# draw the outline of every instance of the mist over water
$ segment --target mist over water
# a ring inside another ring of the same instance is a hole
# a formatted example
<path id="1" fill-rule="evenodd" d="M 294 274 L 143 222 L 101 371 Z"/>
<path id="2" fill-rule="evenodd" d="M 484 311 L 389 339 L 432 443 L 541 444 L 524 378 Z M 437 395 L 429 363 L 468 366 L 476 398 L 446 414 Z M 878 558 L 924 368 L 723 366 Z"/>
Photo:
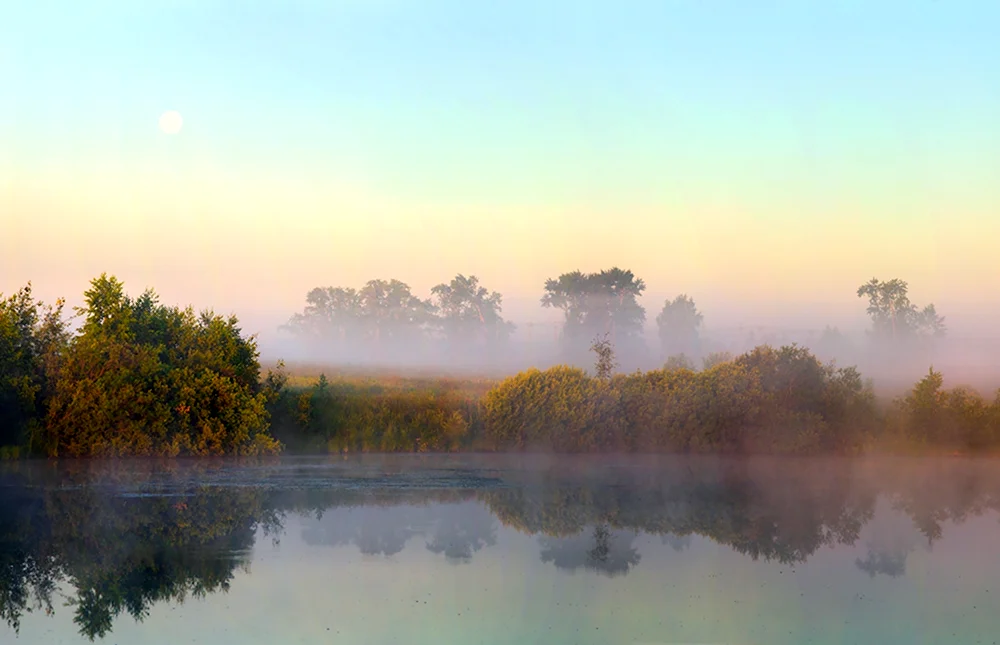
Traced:
<path id="1" fill-rule="evenodd" d="M 1000 473 L 989 460 L 504 456 L 455 455 L 203 461 L 32 462 L 0 465 L 0 641 L 7 643 L 224 643 L 319 642 L 381 645 L 391 643 L 744 643 L 990 643 L 1000 631 L 995 600 L 1000 569 Z"/>

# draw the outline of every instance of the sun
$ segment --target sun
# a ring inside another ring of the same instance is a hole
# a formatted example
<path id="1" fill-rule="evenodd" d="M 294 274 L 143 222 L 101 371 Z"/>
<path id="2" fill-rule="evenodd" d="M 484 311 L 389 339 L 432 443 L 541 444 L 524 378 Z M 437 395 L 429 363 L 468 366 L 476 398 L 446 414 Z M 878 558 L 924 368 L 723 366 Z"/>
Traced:
<path id="1" fill-rule="evenodd" d="M 159 122 L 159 126 L 162 132 L 171 135 L 178 134 L 182 128 L 183 124 L 183 120 L 181 114 L 176 111 L 166 111 L 160 117 Z"/>

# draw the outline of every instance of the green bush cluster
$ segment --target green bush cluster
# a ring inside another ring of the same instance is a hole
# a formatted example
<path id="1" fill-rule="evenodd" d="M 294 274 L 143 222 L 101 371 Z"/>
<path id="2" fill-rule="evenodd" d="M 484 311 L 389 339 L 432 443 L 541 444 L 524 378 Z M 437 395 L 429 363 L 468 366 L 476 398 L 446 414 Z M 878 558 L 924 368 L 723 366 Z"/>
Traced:
<path id="1" fill-rule="evenodd" d="M 890 449 L 926 450 L 970 452 L 992 451 L 1000 447 L 1000 391 L 991 402 L 970 388 L 961 386 L 948 390 L 943 388 L 943 375 L 931 368 L 928 373 L 907 395 L 896 402 L 888 416 L 883 441 Z"/>
<path id="2" fill-rule="evenodd" d="M 255 454 L 276 452 L 280 446 L 268 435 L 268 390 L 262 382 L 256 342 L 243 336 L 236 319 L 160 305 L 151 290 L 134 299 L 124 294 L 122 282 L 102 274 L 85 294 L 86 305 L 77 312 L 85 319 L 77 334 L 69 334 L 59 306 L 46 310 L 32 301 L 29 287 L 0 304 L 0 358 L 3 362 L 2 414 L 13 420 L 0 443 L 28 448 L 31 453 L 51 456 L 190 455 Z"/>
<path id="3" fill-rule="evenodd" d="M 397 452 L 452 451 L 468 446 L 472 427 L 479 425 L 478 398 L 476 394 L 448 388 L 384 386 L 347 380 L 331 382 L 323 375 L 312 387 L 283 390 L 273 408 L 273 434 L 289 449 L 296 452 L 367 452 L 372 451 Z"/>
<path id="4" fill-rule="evenodd" d="M 874 415 L 874 395 L 854 368 L 839 369 L 823 365 L 805 349 L 792 346 L 775 350 L 765 345 L 733 360 L 721 362 L 699 373 L 685 366 L 617 376 L 605 381 L 588 376 L 583 370 L 563 367 L 525 372 L 501 382 L 483 398 L 485 432 L 497 449 L 534 447 L 578 451 L 605 450 L 690 452 L 807 452 L 825 450 L 850 451 L 861 448 L 867 423 Z"/>

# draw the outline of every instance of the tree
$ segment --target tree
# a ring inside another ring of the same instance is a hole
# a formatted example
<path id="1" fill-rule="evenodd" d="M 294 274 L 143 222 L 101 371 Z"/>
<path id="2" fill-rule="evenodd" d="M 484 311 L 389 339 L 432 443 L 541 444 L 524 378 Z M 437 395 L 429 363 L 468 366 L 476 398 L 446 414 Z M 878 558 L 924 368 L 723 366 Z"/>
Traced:
<path id="1" fill-rule="evenodd" d="M 449 284 L 441 283 L 432 288 L 433 305 L 438 314 L 438 322 L 450 346 L 457 349 L 465 349 L 477 345 L 496 346 L 509 338 L 514 326 L 502 318 L 502 295 L 496 291 L 490 292 L 479 284 L 478 277 L 458 274 Z"/>
<path id="2" fill-rule="evenodd" d="M 617 365 L 614 354 L 614 348 L 606 333 L 601 339 L 601 337 L 595 338 L 591 346 L 591 351 L 595 353 L 597 357 L 595 365 L 595 374 L 598 379 L 605 382 L 609 381 Z"/>
<path id="3" fill-rule="evenodd" d="M 278 446 L 267 433 L 268 417 L 265 407 L 269 396 L 261 379 L 255 338 L 243 336 L 235 317 L 224 318 L 207 311 L 198 316 L 191 308 L 184 310 L 159 304 L 155 292 L 147 291 L 136 300 L 125 295 L 121 281 L 104 275 L 92 281 L 80 313 L 86 317 L 83 327 L 66 348 L 48 398 L 42 448 L 48 456 L 192 455 L 248 454 L 277 451 Z"/>
<path id="4" fill-rule="evenodd" d="M 896 278 L 883 283 L 874 277 L 871 281 L 860 286 L 857 291 L 858 297 L 867 297 L 869 301 L 867 312 L 872 320 L 873 326 L 872 333 L 879 338 L 897 339 L 915 336 L 943 336 L 946 331 L 943 317 L 937 315 L 933 303 L 921 309 L 911 303 L 908 297 L 908 283 Z"/>
<path id="5" fill-rule="evenodd" d="M 663 355 L 668 356 L 681 353 L 695 355 L 699 354 L 700 347 L 699 330 L 702 324 L 703 316 L 697 309 L 693 299 L 683 294 L 678 296 L 673 300 L 666 300 L 662 310 L 656 319 Z"/>
<path id="6" fill-rule="evenodd" d="M 557 279 L 548 279 L 545 284 L 545 293 L 541 299 L 542 306 L 562 309 L 565 315 L 564 336 L 572 342 L 594 334 L 609 333 L 612 341 L 617 344 L 626 339 L 640 336 L 645 319 L 645 311 L 637 299 L 645 289 L 645 283 L 630 271 L 614 268 L 597 273 L 585 274 L 579 271 L 563 274 Z"/>
<path id="7" fill-rule="evenodd" d="M 68 334 L 62 314 L 64 303 L 59 299 L 53 307 L 32 299 L 31 283 L 5 300 L 0 293 L 0 445 L 28 449 L 38 430 L 38 420 L 43 414 L 51 384 L 68 341 Z"/>
<path id="8" fill-rule="evenodd" d="M 370 280 L 360 290 L 338 287 L 314 288 L 307 296 L 307 303 L 302 313 L 293 315 L 284 328 L 303 339 L 320 342 L 327 346 L 354 349 L 361 343 L 378 353 L 394 349 L 401 350 L 421 341 L 426 328 L 435 322 L 434 308 L 432 304 L 413 295 L 409 286 L 400 280 Z"/>

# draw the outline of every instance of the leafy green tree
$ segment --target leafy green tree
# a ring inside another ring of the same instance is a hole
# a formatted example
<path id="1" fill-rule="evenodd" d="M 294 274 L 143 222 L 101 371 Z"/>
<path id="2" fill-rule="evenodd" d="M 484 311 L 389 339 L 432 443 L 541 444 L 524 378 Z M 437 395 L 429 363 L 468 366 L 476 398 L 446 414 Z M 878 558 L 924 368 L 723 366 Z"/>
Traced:
<path id="1" fill-rule="evenodd" d="M 878 338 L 898 339 L 917 335 L 932 336 L 943 336 L 946 332 L 944 318 L 938 315 L 932 303 L 921 309 L 909 301 L 907 282 L 899 279 L 893 279 L 885 282 L 874 279 L 860 286 L 857 291 L 858 297 L 867 297 L 869 302 L 867 312 L 872 320 L 873 326 L 872 333 Z"/>
<path id="2" fill-rule="evenodd" d="M 699 331 L 703 321 L 703 316 L 697 309 L 693 299 L 683 294 L 678 296 L 673 300 L 666 300 L 663 308 L 656 318 L 661 345 L 664 357 L 682 353 L 697 356 L 700 352 L 700 344 Z"/>
<path id="3" fill-rule="evenodd" d="M 160 305 L 151 290 L 134 300 L 126 295 L 119 280 L 103 275 L 92 281 L 79 313 L 85 317 L 80 333 L 70 342 L 51 390 L 45 421 L 43 448 L 49 456 L 220 454 L 253 454 L 276 451 L 279 447 L 267 433 L 268 417 L 265 407 L 269 395 L 261 381 L 255 338 L 244 338 L 235 317 L 224 318 L 206 311 L 197 317 L 193 311 Z"/>
<path id="4" fill-rule="evenodd" d="M 438 322 L 450 347 L 459 351 L 478 346 L 495 347 L 507 341 L 514 327 L 512 323 L 505 321 L 502 316 L 502 295 L 495 291 L 491 292 L 481 285 L 476 277 L 459 274 L 448 283 L 439 284 L 432 288 L 433 304 L 438 316 Z"/>
<path id="5" fill-rule="evenodd" d="M 33 300 L 30 283 L 25 287 L 5 300 L 0 293 L 0 446 L 30 449 L 39 432 L 39 420 L 44 414 L 53 379 L 68 341 L 68 334 L 62 314 L 63 301 L 59 299 L 53 307 Z"/>
<path id="6" fill-rule="evenodd" d="M 614 268 L 597 273 L 585 274 L 579 271 L 563 274 L 557 279 L 548 279 L 545 284 L 545 293 L 541 300 L 542 306 L 560 309 L 564 311 L 564 337 L 572 342 L 578 341 L 596 334 L 609 333 L 614 344 L 619 345 L 623 340 L 639 337 L 646 317 L 645 310 L 638 302 L 638 298 L 646 288 L 645 283 L 630 271 Z"/>

